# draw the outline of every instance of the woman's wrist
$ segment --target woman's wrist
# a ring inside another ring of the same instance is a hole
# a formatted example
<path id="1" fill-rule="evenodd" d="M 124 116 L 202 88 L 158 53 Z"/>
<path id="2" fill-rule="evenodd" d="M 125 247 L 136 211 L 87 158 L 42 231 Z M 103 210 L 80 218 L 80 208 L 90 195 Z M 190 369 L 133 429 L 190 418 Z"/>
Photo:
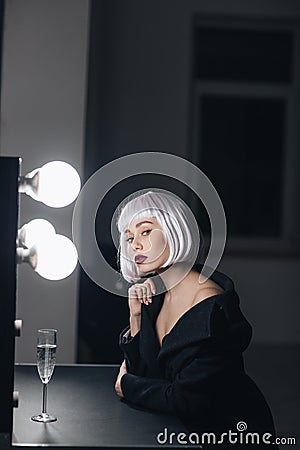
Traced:
<path id="1" fill-rule="evenodd" d="M 137 314 L 139 315 L 130 315 L 130 320 L 129 318 L 130 326 L 130 333 L 132 337 L 136 335 L 139 331 L 141 326 L 141 314 Z"/>

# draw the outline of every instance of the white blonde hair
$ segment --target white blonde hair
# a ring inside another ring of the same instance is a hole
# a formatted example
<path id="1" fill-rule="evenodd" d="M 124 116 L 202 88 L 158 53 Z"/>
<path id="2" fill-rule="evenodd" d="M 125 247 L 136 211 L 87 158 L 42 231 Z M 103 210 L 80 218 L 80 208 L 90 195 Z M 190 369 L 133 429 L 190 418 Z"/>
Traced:
<path id="1" fill-rule="evenodd" d="M 199 249 L 199 243 L 201 232 L 198 227 L 197 223 L 189 207 L 178 197 L 166 191 L 160 190 L 151 190 L 140 194 L 141 190 L 127 198 L 124 205 L 120 204 L 120 211 L 117 220 L 117 227 L 120 234 L 119 251 L 118 253 L 121 272 L 126 281 L 133 282 L 139 280 L 144 274 L 140 271 L 135 263 L 130 258 L 128 252 L 128 246 L 124 238 L 122 238 L 129 223 L 134 219 L 155 217 L 162 228 L 169 246 L 170 252 L 169 259 L 160 267 L 167 267 L 175 263 L 182 262 L 192 262 L 193 264 L 197 257 Z"/>

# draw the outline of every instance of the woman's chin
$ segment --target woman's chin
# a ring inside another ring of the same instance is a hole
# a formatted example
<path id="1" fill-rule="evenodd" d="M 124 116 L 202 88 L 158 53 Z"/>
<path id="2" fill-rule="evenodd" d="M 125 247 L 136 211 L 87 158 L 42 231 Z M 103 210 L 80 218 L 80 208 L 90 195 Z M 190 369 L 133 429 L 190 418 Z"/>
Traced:
<path id="1" fill-rule="evenodd" d="M 137 264 L 137 266 L 142 273 L 145 273 L 154 272 L 159 269 L 159 266 L 154 262 L 146 262 L 148 263 Z"/>

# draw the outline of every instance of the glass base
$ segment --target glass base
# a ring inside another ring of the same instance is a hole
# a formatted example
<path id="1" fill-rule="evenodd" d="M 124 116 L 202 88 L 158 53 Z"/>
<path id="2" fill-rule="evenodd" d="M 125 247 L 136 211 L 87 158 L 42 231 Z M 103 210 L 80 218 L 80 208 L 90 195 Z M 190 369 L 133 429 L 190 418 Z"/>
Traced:
<path id="1" fill-rule="evenodd" d="M 34 416 L 31 417 L 31 420 L 34 421 L 44 423 L 52 422 L 57 421 L 57 418 L 48 414 L 49 413 L 41 413 L 41 414 Z"/>

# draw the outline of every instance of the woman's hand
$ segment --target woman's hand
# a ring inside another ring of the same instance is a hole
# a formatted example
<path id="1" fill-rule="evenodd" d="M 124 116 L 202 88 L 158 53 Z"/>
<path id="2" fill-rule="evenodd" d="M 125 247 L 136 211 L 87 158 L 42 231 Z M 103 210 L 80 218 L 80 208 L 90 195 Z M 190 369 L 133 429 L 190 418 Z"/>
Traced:
<path id="1" fill-rule="evenodd" d="M 154 295 L 156 291 L 153 281 L 149 277 L 145 282 L 141 283 L 137 283 L 130 287 L 128 291 L 128 300 L 130 312 L 131 317 L 135 317 L 140 316 L 141 312 L 141 304 L 143 303 L 147 305 L 152 302 L 152 295 Z"/>
<path id="2" fill-rule="evenodd" d="M 124 397 L 121 387 L 121 379 L 123 375 L 127 373 L 126 364 L 125 359 L 120 367 L 119 373 L 116 380 L 115 386 L 115 390 L 118 396 L 122 398 Z"/>

